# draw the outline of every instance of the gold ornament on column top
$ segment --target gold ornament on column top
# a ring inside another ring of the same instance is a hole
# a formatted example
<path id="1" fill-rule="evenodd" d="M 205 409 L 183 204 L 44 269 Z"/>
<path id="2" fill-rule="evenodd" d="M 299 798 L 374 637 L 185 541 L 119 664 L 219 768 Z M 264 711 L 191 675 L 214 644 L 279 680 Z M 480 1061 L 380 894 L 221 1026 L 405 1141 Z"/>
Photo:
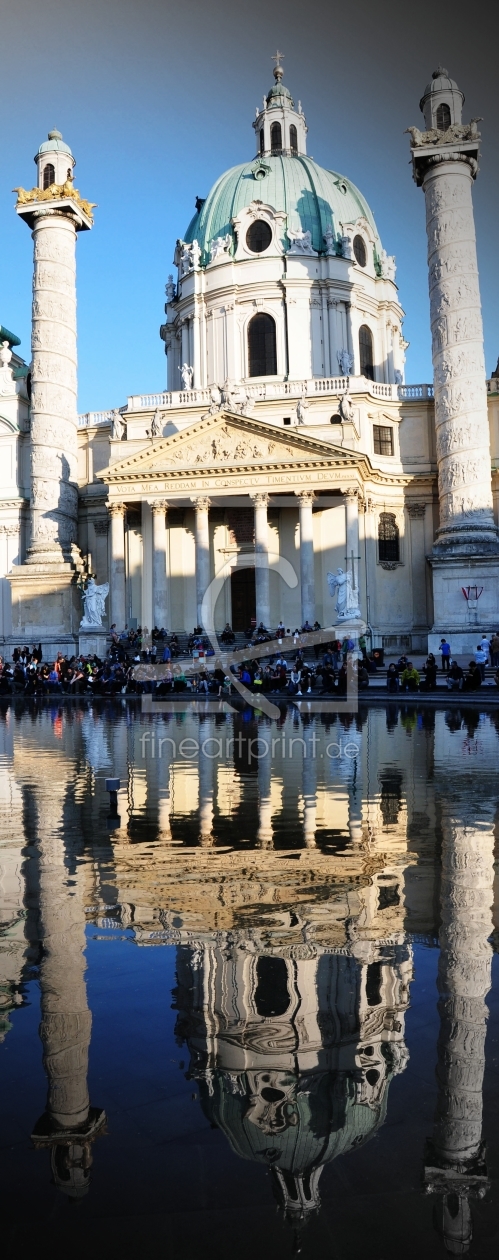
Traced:
<path id="1" fill-rule="evenodd" d="M 92 210 L 97 207 L 97 203 L 92 203 L 81 197 L 79 190 L 74 187 L 72 181 L 68 179 L 61 185 L 52 184 L 46 189 L 35 188 L 28 190 L 18 186 L 11 191 L 18 193 L 16 206 L 45 201 L 71 199 L 78 205 L 86 216 L 93 222 Z"/>

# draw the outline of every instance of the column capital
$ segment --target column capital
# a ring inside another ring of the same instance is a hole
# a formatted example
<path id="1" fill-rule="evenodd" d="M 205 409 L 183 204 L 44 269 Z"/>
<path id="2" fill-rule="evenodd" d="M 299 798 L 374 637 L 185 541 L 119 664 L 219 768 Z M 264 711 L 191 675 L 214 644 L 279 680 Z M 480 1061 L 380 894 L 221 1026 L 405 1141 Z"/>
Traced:
<path id="1" fill-rule="evenodd" d="M 255 492 L 250 494 L 250 498 L 253 502 L 256 507 L 267 507 L 270 497 L 269 493 L 265 492 Z"/>
<path id="2" fill-rule="evenodd" d="M 311 506 L 315 500 L 315 491 L 311 490 L 297 490 L 294 492 L 299 501 L 300 506 Z"/>
<path id="3" fill-rule="evenodd" d="M 112 517 L 117 517 L 121 516 L 124 517 L 126 511 L 126 507 L 124 503 L 120 502 L 109 501 L 107 504 L 107 508 L 109 513 Z"/>
<path id="4" fill-rule="evenodd" d="M 149 505 L 150 505 L 152 513 L 156 515 L 164 515 L 167 513 L 169 505 L 168 501 L 164 500 L 152 500 Z"/>
<path id="5" fill-rule="evenodd" d="M 208 510 L 211 504 L 210 498 L 206 496 L 191 496 L 191 501 L 195 507 L 204 510 Z"/>
<path id="6" fill-rule="evenodd" d="M 410 518 L 424 518 L 427 504 L 418 502 L 406 502 L 406 507 Z"/>
<path id="7" fill-rule="evenodd" d="M 348 500 L 353 500 L 358 498 L 359 494 L 359 488 L 355 486 L 356 487 L 347 487 L 343 488 L 342 493 L 344 497 Z"/>

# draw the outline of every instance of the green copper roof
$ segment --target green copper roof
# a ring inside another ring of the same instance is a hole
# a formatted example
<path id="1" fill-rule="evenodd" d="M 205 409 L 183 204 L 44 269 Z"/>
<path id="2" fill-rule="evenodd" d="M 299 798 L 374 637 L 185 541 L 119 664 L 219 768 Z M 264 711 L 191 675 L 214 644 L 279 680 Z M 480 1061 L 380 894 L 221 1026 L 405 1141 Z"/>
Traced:
<path id="1" fill-rule="evenodd" d="M 184 240 L 190 244 L 196 238 L 202 251 L 201 263 L 206 264 L 210 258 L 210 244 L 214 237 L 232 233 L 231 220 L 253 201 L 259 200 L 287 214 L 287 226 L 293 231 L 311 231 L 313 248 L 319 252 L 325 252 L 324 233 L 330 227 L 338 240 L 341 234 L 341 223 L 354 223 L 363 216 L 369 222 L 376 237 L 376 248 L 380 249 L 381 244 L 370 208 L 354 184 L 339 174 L 321 167 L 309 157 L 280 155 L 266 158 L 262 164 L 258 159 L 232 168 L 221 176 L 213 187 L 200 210 L 191 221 Z M 262 178 L 255 178 L 255 170 L 267 167 L 267 174 Z M 283 237 L 282 242 L 285 249 L 289 247 L 288 237 Z"/>
<path id="2" fill-rule="evenodd" d="M 19 346 L 21 343 L 21 339 L 17 336 L 8 330 L 7 328 L 0 324 L 0 343 L 4 341 L 8 341 L 11 347 L 15 346 Z"/>
<path id="3" fill-rule="evenodd" d="M 56 129 L 54 129 L 48 133 L 48 139 L 39 146 L 38 155 L 48 152 L 62 152 L 72 156 L 71 148 L 63 141 L 62 134 Z"/>

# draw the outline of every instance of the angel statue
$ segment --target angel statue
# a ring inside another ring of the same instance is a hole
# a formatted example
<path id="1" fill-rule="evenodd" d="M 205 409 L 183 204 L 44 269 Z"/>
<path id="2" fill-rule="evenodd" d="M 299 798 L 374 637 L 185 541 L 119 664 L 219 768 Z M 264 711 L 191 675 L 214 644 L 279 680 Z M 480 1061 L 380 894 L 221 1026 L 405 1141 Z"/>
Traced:
<path id="1" fill-rule="evenodd" d="M 193 368 L 185 361 L 179 369 L 178 369 L 181 374 L 182 386 L 184 390 L 188 390 L 192 388 L 193 372 Z"/>
<path id="2" fill-rule="evenodd" d="M 359 606 L 357 593 L 352 589 L 352 580 L 350 572 L 344 572 L 342 568 L 338 568 L 337 573 L 327 572 L 327 579 L 330 595 L 334 598 L 337 591 L 337 601 L 336 605 L 337 621 L 348 621 L 362 618 Z"/>
<path id="3" fill-rule="evenodd" d="M 163 418 L 159 407 L 154 413 L 151 422 L 151 428 L 147 432 L 149 436 L 153 439 L 160 437 L 162 435 L 163 427 Z"/>
<path id="4" fill-rule="evenodd" d="M 80 624 L 80 629 L 93 628 L 102 626 L 102 619 L 105 614 L 105 600 L 109 592 L 109 583 L 105 583 L 101 585 L 97 585 L 93 577 L 89 577 L 85 585 L 80 586 L 84 607 L 84 611 L 82 620 Z"/>

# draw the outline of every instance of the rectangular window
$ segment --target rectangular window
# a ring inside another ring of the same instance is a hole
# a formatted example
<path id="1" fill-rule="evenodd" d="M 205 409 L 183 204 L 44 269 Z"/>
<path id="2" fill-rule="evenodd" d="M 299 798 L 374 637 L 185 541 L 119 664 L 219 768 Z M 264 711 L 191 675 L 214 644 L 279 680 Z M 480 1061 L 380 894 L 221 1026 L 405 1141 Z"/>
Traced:
<path id="1" fill-rule="evenodd" d="M 374 453 L 379 455 L 394 456 L 393 428 L 388 426 L 373 425 L 374 445 Z"/>

